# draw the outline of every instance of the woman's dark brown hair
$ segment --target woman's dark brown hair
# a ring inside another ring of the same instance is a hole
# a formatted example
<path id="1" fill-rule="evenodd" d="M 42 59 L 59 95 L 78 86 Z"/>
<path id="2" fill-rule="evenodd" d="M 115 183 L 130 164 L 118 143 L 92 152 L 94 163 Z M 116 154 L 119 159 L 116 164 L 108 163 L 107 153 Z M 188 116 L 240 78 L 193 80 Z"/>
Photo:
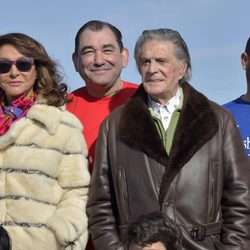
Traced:
<path id="1" fill-rule="evenodd" d="M 46 104 L 53 106 L 61 106 L 67 102 L 67 85 L 61 82 L 62 78 L 57 70 L 57 66 L 56 62 L 51 59 L 47 53 L 45 49 L 39 42 L 27 35 L 22 33 L 10 33 L 0 36 L 0 47 L 7 45 L 11 45 L 23 55 L 34 59 L 37 73 L 37 77 L 36 81 L 34 85 L 34 90 L 36 94 L 46 100 Z"/>

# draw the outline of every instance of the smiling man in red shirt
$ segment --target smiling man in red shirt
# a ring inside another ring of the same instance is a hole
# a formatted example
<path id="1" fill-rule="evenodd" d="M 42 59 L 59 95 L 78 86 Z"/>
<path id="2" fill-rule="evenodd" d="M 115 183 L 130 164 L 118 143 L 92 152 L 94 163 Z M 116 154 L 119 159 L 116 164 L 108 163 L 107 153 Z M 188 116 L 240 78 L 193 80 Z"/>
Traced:
<path id="1" fill-rule="evenodd" d="M 83 25 L 79 30 L 75 39 L 75 51 L 73 54 L 73 60 L 76 70 L 85 82 L 86 86 L 80 88 L 76 90 L 69 95 L 70 102 L 66 108 L 76 115 L 81 121 L 84 127 L 83 133 L 87 143 L 89 151 L 89 164 L 90 172 L 92 172 L 94 158 L 95 144 L 99 129 L 101 123 L 107 115 L 119 106 L 127 101 L 127 99 L 137 90 L 138 85 L 121 80 L 121 76 L 122 69 L 126 67 L 128 62 L 128 50 L 123 45 L 121 32 L 111 24 L 97 20 L 93 20 Z"/>
<path id="2" fill-rule="evenodd" d="M 76 71 L 80 74 L 86 85 L 72 92 L 69 96 L 70 101 L 67 106 L 67 109 L 78 117 L 84 126 L 83 133 L 89 150 L 88 159 L 90 172 L 92 173 L 94 163 L 95 145 L 98 134 L 100 124 L 113 110 L 127 101 L 129 97 L 133 95 L 139 85 L 121 80 L 121 75 L 122 69 L 126 67 L 128 62 L 128 50 L 123 45 L 121 32 L 115 26 L 103 21 L 94 20 L 86 23 L 80 28 L 75 38 L 75 50 L 72 56 Z M 90 241 L 85 249 L 90 250 L 94 249 Z"/>

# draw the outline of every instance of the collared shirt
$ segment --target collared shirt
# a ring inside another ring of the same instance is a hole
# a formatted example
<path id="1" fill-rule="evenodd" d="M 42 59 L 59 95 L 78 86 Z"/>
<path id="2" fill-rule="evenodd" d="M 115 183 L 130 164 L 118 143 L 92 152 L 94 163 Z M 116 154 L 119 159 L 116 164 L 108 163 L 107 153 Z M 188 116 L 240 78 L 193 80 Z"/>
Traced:
<path id="1" fill-rule="evenodd" d="M 148 95 L 149 105 L 149 107 L 151 107 L 155 116 L 159 119 L 160 119 L 162 123 L 165 130 L 166 132 L 167 130 L 172 116 L 175 110 L 180 106 L 181 102 L 181 92 L 179 87 L 176 94 L 176 95 L 171 98 L 168 102 L 163 105 L 156 102 Z"/>

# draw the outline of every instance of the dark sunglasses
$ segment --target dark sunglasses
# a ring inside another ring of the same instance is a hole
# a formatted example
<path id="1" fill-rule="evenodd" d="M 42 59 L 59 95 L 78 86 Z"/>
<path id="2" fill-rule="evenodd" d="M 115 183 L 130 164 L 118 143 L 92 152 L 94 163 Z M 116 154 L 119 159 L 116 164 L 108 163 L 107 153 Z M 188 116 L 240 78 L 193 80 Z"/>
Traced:
<path id="1" fill-rule="evenodd" d="M 15 65 L 18 70 L 22 72 L 27 72 L 31 70 L 32 66 L 34 63 L 34 59 L 32 58 L 22 58 L 15 61 L 5 60 L 0 60 L 0 74 L 8 73 L 13 65 Z"/>

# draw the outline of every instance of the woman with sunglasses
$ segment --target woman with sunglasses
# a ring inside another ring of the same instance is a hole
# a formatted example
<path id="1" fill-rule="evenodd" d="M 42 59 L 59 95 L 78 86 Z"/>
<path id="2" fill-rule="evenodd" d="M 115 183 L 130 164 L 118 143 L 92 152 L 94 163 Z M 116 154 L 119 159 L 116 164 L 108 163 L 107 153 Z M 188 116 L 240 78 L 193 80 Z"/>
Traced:
<path id="1" fill-rule="evenodd" d="M 42 45 L 27 35 L 19 33 L 11 33 L 0 36 L 0 226 L 6 229 L 11 239 L 13 249 L 30 250 L 85 249 L 87 237 L 87 219 L 85 211 L 85 207 L 88 193 L 89 177 L 86 158 L 87 150 L 82 133 L 82 126 L 79 120 L 72 114 L 65 110 L 67 85 L 61 83 L 55 62 L 50 58 Z"/>

